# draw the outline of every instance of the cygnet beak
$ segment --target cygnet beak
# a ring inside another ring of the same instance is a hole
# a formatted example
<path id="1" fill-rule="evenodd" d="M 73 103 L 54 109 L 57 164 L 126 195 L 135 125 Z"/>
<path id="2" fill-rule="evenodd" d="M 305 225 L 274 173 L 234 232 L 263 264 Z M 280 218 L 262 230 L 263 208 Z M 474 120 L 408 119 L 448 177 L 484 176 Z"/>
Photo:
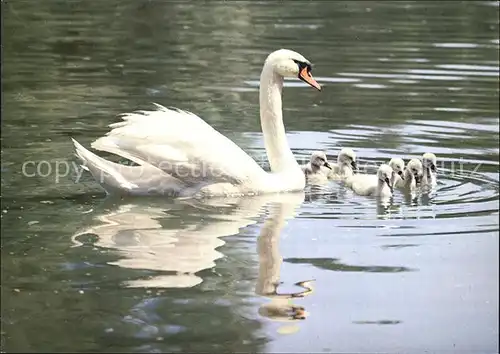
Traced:
<path id="1" fill-rule="evenodd" d="M 437 170 L 436 166 L 433 162 L 430 167 L 431 171 L 435 173 Z"/>
<path id="2" fill-rule="evenodd" d="M 404 180 L 404 176 L 403 171 L 398 171 L 398 174 L 402 180 Z"/>
<path id="3" fill-rule="evenodd" d="M 325 161 L 324 164 L 324 166 L 331 170 L 332 168 L 330 164 L 329 165 L 328 161 Z"/>

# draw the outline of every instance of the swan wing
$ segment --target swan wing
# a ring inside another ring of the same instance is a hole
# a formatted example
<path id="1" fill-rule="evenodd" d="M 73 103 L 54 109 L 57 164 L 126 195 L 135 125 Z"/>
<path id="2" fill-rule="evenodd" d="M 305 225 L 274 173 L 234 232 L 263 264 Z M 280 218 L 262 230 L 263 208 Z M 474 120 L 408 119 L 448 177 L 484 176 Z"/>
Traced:
<path id="1" fill-rule="evenodd" d="M 92 148 L 116 154 L 134 161 L 145 161 L 189 185 L 198 184 L 203 181 L 208 182 L 227 182 L 238 185 L 265 172 L 252 158 L 233 142 L 218 132 L 194 113 L 175 109 L 171 109 L 155 104 L 158 109 L 124 114 L 121 117 L 123 121 L 111 124 L 112 130 L 92 144 Z"/>

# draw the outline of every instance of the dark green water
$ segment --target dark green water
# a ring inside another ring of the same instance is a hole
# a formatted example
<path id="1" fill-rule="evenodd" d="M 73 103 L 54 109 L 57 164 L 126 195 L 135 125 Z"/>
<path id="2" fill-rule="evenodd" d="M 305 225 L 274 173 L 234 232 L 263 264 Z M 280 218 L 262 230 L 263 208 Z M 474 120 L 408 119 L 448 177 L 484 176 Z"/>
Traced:
<path id="1" fill-rule="evenodd" d="M 2 1 L 3 28 L 2 111 L 2 270 L 1 351 L 144 352 L 375 352 L 412 353 L 431 352 L 498 353 L 499 142 L 499 31 L 498 2 L 488 1 L 335 1 L 252 2 L 238 1 L 24 1 Z M 291 80 L 284 91 L 284 114 L 290 144 L 298 158 L 308 157 L 312 150 L 324 149 L 332 159 L 342 147 L 353 147 L 361 161 L 371 166 L 399 155 L 407 160 L 430 150 L 438 156 L 439 175 L 437 195 L 410 203 L 397 194 L 390 209 L 381 212 L 373 199 L 358 197 L 334 183 L 325 190 L 290 196 L 236 199 L 199 204 L 157 199 L 117 200 L 106 196 L 87 173 L 75 184 L 77 171 L 70 136 L 87 146 L 106 131 L 119 113 L 151 107 L 150 101 L 193 111 L 256 157 L 264 153 L 258 114 L 258 76 L 267 53 L 282 47 L 297 50 L 314 63 L 314 75 L 325 88 L 320 94 Z"/>

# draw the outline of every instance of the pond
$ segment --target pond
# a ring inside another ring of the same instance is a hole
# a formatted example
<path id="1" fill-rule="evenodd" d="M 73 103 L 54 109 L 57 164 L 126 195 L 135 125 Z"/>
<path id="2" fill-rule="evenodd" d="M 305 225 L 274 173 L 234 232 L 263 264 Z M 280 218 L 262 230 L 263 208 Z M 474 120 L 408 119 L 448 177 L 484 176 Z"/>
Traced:
<path id="1" fill-rule="evenodd" d="M 498 2 L 490 1 L 301 1 L 285 2 L 223 1 L 3 1 L 2 144 L 2 283 L 2 352 L 201 352 L 498 352 L 499 138 L 499 35 Z M 320 93 L 295 80 L 285 81 L 283 111 L 289 144 L 297 160 L 306 161 L 313 150 L 324 150 L 332 161 L 344 146 L 355 150 L 360 163 L 369 169 L 393 157 L 416 158 L 433 151 L 438 158 L 438 183 L 435 193 L 408 200 L 397 192 L 388 208 L 381 209 L 374 198 L 358 196 L 339 183 L 281 195 L 199 201 L 158 198 L 118 198 L 106 195 L 89 173 L 79 169 L 70 137 L 86 146 L 107 132 L 120 113 L 152 108 L 152 102 L 192 111 L 257 159 L 265 154 L 259 119 L 259 75 L 266 56 L 279 47 L 296 50 L 313 62 L 313 75 L 324 88 Z"/>

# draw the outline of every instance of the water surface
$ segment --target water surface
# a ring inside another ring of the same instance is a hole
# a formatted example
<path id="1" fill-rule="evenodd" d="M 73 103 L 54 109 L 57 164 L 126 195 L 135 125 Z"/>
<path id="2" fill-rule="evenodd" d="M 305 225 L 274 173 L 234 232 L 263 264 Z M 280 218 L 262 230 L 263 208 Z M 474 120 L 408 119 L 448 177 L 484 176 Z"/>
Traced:
<path id="1" fill-rule="evenodd" d="M 3 1 L 4 26 L 2 86 L 2 352 L 65 351 L 185 352 L 200 351 L 303 352 L 498 352 L 499 65 L 498 2 L 354 1 L 336 2 L 314 1 L 275 2 L 121 1 Z M 262 162 L 264 153 L 258 113 L 258 77 L 267 53 L 283 47 L 299 51 L 314 63 L 313 73 L 324 88 L 321 94 L 294 79 L 285 81 L 284 116 L 291 147 L 299 160 L 306 159 L 313 150 L 324 149 L 332 160 L 342 147 L 352 147 L 367 170 L 398 155 L 407 161 L 430 150 L 438 156 L 439 182 L 436 193 L 411 200 L 398 193 L 389 208 L 381 208 L 374 199 L 357 196 L 337 183 L 296 194 L 198 202 L 134 198 L 123 200 L 107 197 L 87 173 L 75 184 L 79 172 L 69 137 L 74 137 L 86 146 L 106 132 L 119 113 L 151 107 L 151 102 L 193 111 Z"/>

